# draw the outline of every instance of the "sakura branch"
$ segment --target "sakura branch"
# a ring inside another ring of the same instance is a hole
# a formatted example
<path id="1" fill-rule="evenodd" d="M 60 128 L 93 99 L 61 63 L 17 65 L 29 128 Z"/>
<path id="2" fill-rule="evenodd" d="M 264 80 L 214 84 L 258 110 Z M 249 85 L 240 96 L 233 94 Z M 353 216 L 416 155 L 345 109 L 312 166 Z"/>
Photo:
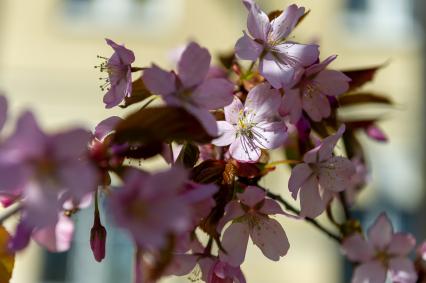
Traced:
<path id="1" fill-rule="evenodd" d="M 348 260 L 354 263 L 352 283 L 421 282 L 426 276 L 426 244 L 420 245 L 415 260 L 407 256 L 415 247 L 415 238 L 408 233 L 394 232 L 390 219 L 383 212 L 365 234 L 360 220 L 353 217 L 351 211 L 359 193 L 369 181 L 369 171 L 359 135 L 365 134 L 377 142 L 388 141 L 387 136 L 379 129 L 380 117 L 341 120 L 339 113 L 343 108 L 375 103 L 391 106 L 392 102 L 388 97 L 359 90 L 372 79 L 382 66 L 344 71 L 329 68 L 338 55 L 320 54 L 320 45 L 297 42 L 290 34 L 308 15 L 304 8 L 293 4 L 281 11 L 266 14 L 253 0 L 243 0 L 242 5 L 248 10 L 247 29 L 236 43 L 233 51 L 219 58 L 222 65 L 215 64 L 208 49 L 195 42 L 190 42 L 178 52 L 172 70 L 148 61 L 144 66 L 134 66 L 135 52 L 107 38 L 106 42 L 113 52 L 110 57 L 99 56 L 101 63 L 96 68 L 107 76 L 100 79 L 105 108 L 121 107 L 124 115 L 107 117 L 91 131 L 83 128 L 71 128 L 52 133 L 43 131 L 32 111 L 27 110 L 19 115 L 15 125 L 11 124 L 7 99 L 0 94 L 0 131 L 7 122 L 13 131 L 0 135 L 0 202 L 7 209 L 0 217 L 1 224 L 14 215 L 18 215 L 18 224 L 12 229 L 10 237 L 0 249 L 13 253 L 25 249 L 32 239 L 48 251 L 59 252 L 70 249 L 74 233 L 74 216 L 93 204 L 93 227 L 87 232 L 95 261 L 100 262 L 106 257 L 114 257 L 106 251 L 107 230 L 100 221 L 105 217 L 130 236 L 134 250 L 134 283 L 157 282 L 167 276 L 183 276 L 209 283 L 247 283 L 242 267 L 250 240 L 271 261 L 285 260 L 292 243 L 278 217 L 309 223 L 337 243 Z M 272 193 L 259 185 L 261 180 L 272 171 L 285 173 L 283 164 L 290 170 L 289 181 L 279 185 L 279 194 Z M 152 172 L 142 170 L 140 165 L 154 157 L 164 158 L 164 169 Z M 316 219 L 325 212 L 337 231 L 332 231 Z M 285 160 L 273 161 L 275 152 L 285 153 Z M 344 217 L 335 217 L 336 206 L 340 208 Z M 298 208 L 288 202 L 289 197 L 299 202 Z M 157 99 L 162 102 L 150 104 Z"/>

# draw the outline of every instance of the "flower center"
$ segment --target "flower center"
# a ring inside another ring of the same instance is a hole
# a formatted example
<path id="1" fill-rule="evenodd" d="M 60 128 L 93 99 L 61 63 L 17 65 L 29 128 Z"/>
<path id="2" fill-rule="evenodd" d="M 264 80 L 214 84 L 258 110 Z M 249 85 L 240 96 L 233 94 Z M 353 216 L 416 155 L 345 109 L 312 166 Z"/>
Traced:
<path id="1" fill-rule="evenodd" d="M 390 255 L 386 252 L 388 251 L 383 250 L 378 250 L 375 256 L 375 259 L 379 261 L 381 263 L 386 267 L 388 266 L 390 258 Z"/>

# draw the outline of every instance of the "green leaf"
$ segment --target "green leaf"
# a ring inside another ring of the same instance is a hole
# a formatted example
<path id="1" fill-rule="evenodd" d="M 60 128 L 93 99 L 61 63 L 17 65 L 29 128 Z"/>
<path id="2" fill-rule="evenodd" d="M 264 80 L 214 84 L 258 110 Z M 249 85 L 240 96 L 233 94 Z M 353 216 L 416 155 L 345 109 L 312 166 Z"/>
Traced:
<path id="1" fill-rule="evenodd" d="M 119 143 L 123 143 L 127 142 L 131 144 L 150 144 L 154 142 L 189 141 L 201 143 L 208 143 L 214 138 L 209 135 L 197 119 L 182 108 L 164 106 L 160 107 L 144 108 L 128 116 L 116 126 L 115 141 Z"/>
<path id="2" fill-rule="evenodd" d="M 14 266 L 15 259 L 15 255 L 11 253 L 8 249 L 8 244 L 10 237 L 9 233 L 7 231 L 4 227 L 0 225 L 0 283 L 6 283 L 10 282 Z"/>

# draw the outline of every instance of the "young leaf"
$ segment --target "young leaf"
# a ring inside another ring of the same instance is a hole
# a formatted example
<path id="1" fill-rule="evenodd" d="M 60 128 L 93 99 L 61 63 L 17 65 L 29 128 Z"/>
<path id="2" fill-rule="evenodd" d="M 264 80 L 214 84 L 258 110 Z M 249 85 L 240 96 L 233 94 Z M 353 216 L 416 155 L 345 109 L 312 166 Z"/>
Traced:
<path id="1" fill-rule="evenodd" d="M 361 92 L 361 93 L 350 94 L 341 96 L 338 99 L 339 105 L 342 106 L 351 106 L 361 104 L 370 103 L 374 103 L 391 105 L 393 104 L 392 100 L 388 97 L 383 95 L 371 93 L 365 93 Z"/>
<path id="2" fill-rule="evenodd" d="M 10 252 L 8 248 L 8 244 L 10 237 L 9 233 L 7 231 L 4 227 L 0 225 L 0 283 L 8 283 L 10 280 L 13 272 L 15 255 L 10 253 Z"/>
<path id="3" fill-rule="evenodd" d="M 373 80 L 376 73 L 376 72 L 384 66 L 384 64 L 381 65 L 369 68 L 352 70 L 342 71 L 342 72 L 352 80 L 348 83 L 350 87 L 348 91 L 350 92 L 356 89 Z"/>
<path id="4" fill-rule="evenodd" d="M 182 108 L 163 106 L 165 107 L 155 107 L 142 109 L 128 116 L 116 126 L 115 142 L 122 143 L 127 142 L 133 144 L 149 144 L 155 142 L 169 142 L 174 140 L 187 141 L 192 141 L 200 143 L 207 143 L 213 139 L 205 130 L 198 120 Z"/>

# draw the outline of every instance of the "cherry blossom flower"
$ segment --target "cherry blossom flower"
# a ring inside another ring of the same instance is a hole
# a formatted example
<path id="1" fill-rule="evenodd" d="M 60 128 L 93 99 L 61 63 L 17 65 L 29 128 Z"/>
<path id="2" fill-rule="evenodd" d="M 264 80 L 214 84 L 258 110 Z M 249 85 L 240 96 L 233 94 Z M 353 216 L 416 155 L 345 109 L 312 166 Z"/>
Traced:
<path id="1" fill-rule="evenodd" d="M 160 248 L 165 244 L 167 235 L 171 233 L 177 234 L 186 232 L 191 225 L 191 211 L 187 204 L 184 202 L 180 193 L 187 180 L 187 173 L 184 169 L 175 166 L 168 170 L 150 175 L 150 174 L 134 169 L 129 172 L 125 178 L 123 187 L 114 191 L 109 200 L 109 208 L 116 225 L 128 231 L 139 246 L 143 248 Z"/>
<path id="2" fill-rule="evenodd" d="M 92 165 L 83 158 L 86 153 L 91 134 L 85 130 L 78 128 L 52 135 L 48 135 L 41 131 L 33 115 L 29 112 L 25 112 L 18 120 L 15 132 L 5 140 L 0 149 L 0 195 L 11 195 L 22 198 L 22 210 L 21 231 L 30 231 L 56 225 L 58 218 L 58 214 L 62 209 L 63 202 L 68 199 L 74 199 L 77 203 L 88 193 L 94 190 L 97 184 L 96 171 Z M 23 233 L 29 236 L 30 233 Z"/>
<path id="3" fill-rule="evenodd" d="M 228 203 L 225 209 L 225 214 L 218 226 L 218 232 L 228 222 L 233 220 L 232 224 L 223 232 L 222 245 L 226 252 L 219 251 L 220 259 L 235 267 L 239 267 L 244 260 L 249 236 L 255 245 L 259 247 L 264 255 L 270 259 L 276 261 L 286 254 L 289 248 L 289 243 L 286 234 L 278 221 L 269 217 L 269 215 L 280 214 L 290 216 L 282 210 L 280 206 L 276 201 L 266 198 L 266 192 L 259 188 L 254 186 L 248 186 L 243 193 L 237 195 L 238 200 L 234 200 Z"/>
<path id="4" fill-rule="evenodd" d="M 173 106 L 182 107 L 198 119 L 210 135 L 217 136 L 217 127 L 215 117 L 207 110 L 214 110 L 228 105 L 232 102 L 234 85 L 226 79 L 222 78 L 207 78 L 210 66 L 211 56 L 207 49 L 200 47 L 196 42 L 191 42 L 183 52 L 177 67 L 178 70 L 177 74 L 163 70 L 155 65 L 144 71 L 143 80 L 147 88 L 155 94 L 161 95 L 167 104 Z"/>
<path id="5" fill-rule="evenodd" d="M 199 264 L 203 273 L 203 275 L 207 273 L 207 278 L 205 278 L 205 283 L 247 283 L 240 267 L 235 267 L 229 264 L 218 259 L 208 258 L 200 260 Z"/>
<path id="6" fill-rule="evenodd" d="M 382 213 L 368 230 L 368 240 L 364 239 L 360 234 L 355 234 L 344 240 L 342 247 L 347 256 L 352 261 L 360 263 L 356 268 L 352 279 L 352 283 L 362 283 L 366 282 L 373 283 L 385 283 L 386 279 L 388 273 L 392 282 L 414 283 L 417 279 L 417 275 L 414 269 L 413 262 L 406 257 L 415 246 L 415 240 L 412 235 L 403 233 L 394 233 L 392 225 L 385 213 Z"/>
<path id="7" fill-rule="evenodd" d="M 211 142 L 218 146 L 222 146 L 231 145 L 229 150 L 231 157 L 241 162 L 254 162 L 258 161 L 261 155 L 261 149 L 272 149 L 281 146 L 284 142 L 287 136 L 285 123 L 277 114 L 280 101 L 280 96 L 277 90 L 271 88 L 268 83 L 263 83 L 251 89 L 247 97 L 244 106 L 239 99 L 235 97 L 233 103 L 225 107 L 225 121 L 218 121 L 219 137 Z"/>
<path id="8" fill-rule="evenodd" d="M 106 108 L 111 108 L 118 105 L 127 97 L 131 95 L 132 89 L 131 65 L 135 60 L 134 52 L 121 45 L 117 44 L 113 41 L 109 39 L 106 39 L 107 44 L 114 49 L 113 55 L 109 58 L 100 57 L 100 58 L 106 60 L 98 66 L 101 72 L 107 72 L 109 77 L 102 78 L 105 82 L 101 87 L 102 91 L 107 90 L 107 93 L 104 95 L 103 100 Z"/>
<path id="9" fill-rule="evenodd" d="M 310 118 L 314 121 L 319 121 L 330 116 L 331 110 L 330 104 L 327 96 L 337 96 L 346 92 L 349 88 L 349 78 L 341 72 L 334 70 L 326 70 L 325 68 L 338 57 L 336 56 L 331 56 L 321 63 L 314 64 L 307 68 L 304 73 L 299 82 L 285 91 L 280 109 L 280 114 L 284 116 L 289 115 L 291 123 L 296 124 L 302 115 L 302 111 L 305 111 Z"/>
<path id="10" fill-rule="evenodd" d="M 280 88 L 287 87 L 293 83 L 298 77 L 300 72 L 303 72 L 303 67 L 313 64 L 318 58 L 319 54 L 318 45 L 312 44 L 306 45 L 300 44 L 286 40 L 296 25 L 299 19 L 303 16 L 305 9 L 296 5 L 291 5 L 276 18 L 270 21 L 266 13 L 264 13 L 254 1 L 243 1 L 249 12 L 247 26 L 250 36 L 245 33 L 237 42 L 235 48 L 236 55 L 241 59 L 255 61 L 260 57 L 259 68 L 260 74 L 265 77 L 274 88 Z"/>
<path id="11" fill-rule="evenodd" d="M 303 162 L 294 167 L 291 174 L 288 185 L 293 198 L 296 200 L 300 190 L 301 216 L 315 218 L 324 211 L 327 204 L 335 194 L 344 190 L 349 186 L 352 177 L 355 172 L 354 164 L 348 158 L 337 156 L 333 156 L 333 150 L 339 139 L 342 135 L 345 129 L 343 124 L 335 134 L 326 138 L 315 148 L 311 150 L 304 155 Z"/>

